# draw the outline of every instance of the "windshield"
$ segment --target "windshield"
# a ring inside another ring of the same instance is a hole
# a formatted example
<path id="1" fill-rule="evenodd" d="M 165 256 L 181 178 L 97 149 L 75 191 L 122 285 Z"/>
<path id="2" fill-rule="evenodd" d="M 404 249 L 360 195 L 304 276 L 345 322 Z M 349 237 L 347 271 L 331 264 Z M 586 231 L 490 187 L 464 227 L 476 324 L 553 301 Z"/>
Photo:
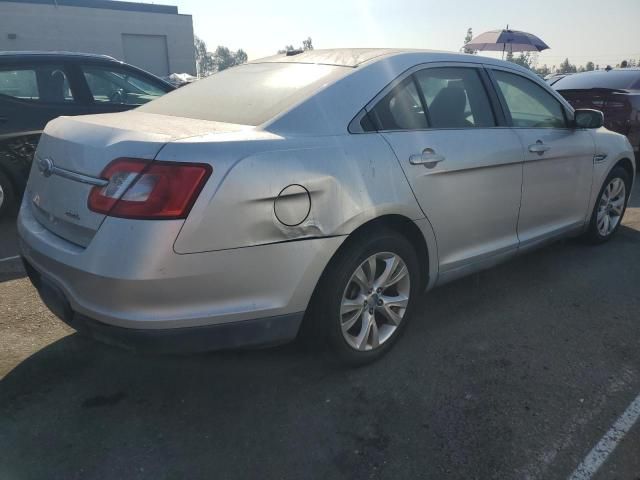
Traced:
<path id="1" fill-rule="evenodd" d="M 553 84 L 553 88 L 557 90 L 589 89 L 598 88 L 631 90 L 629 89 L 640 89 L 640 70 L 613 70 L 609 71 L 603 70 L 580 74 L 570 75 L 563 78 Z"/>
<path id="2" fill-rule="evenodd" d="M 323 86 L 348 73 L 351 68 L 325 65 L 280 63 L 246 64 L 245 65 L 226 70 L 181 88 L 140 108 L 140 110 L 151 113 L 246 125 L 256 126 L 263 123 L 291 107 Z"/>

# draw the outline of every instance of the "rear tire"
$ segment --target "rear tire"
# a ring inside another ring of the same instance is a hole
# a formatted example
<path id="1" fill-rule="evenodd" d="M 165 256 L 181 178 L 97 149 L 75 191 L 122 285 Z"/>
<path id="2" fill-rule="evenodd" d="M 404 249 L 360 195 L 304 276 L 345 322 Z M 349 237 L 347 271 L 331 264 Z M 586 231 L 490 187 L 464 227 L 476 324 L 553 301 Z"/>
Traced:
<path id="1" fill-rule="evenodd" d="M 4 216 L 15 211 L 15 190 L 11 181 L 7 175 L 0 170 L 0 219 L 4 218 Z"/>
<path id="2" fill-rule="evenodd" d="M 370 234 L 360 235 L 350 239 L 328 266 L 316 289 L 310 307 L 310 313 L 303 326 L 306 338 L 327 347 L 330 353 L 341 362 L 353 366 L 359 366 L 373 362 L 387 353 L 400 336 L 412 314 L 421 287 L 420 270 L 418 266 L 418 257 L 412 244 L 402 235 L 387 229 Z"/>
<path id="3" fill-rule="evenodd" d="M 609 240 L 619 228 L 622 222 L 629 198 L 632 183 L 628 172 L 620 166 L 616 166 L 612 170 L 604 182 L 598 194 L 591 217 L 589 226 L 583 237 L 588 242 L 594 244 L 600 244 Z"/>

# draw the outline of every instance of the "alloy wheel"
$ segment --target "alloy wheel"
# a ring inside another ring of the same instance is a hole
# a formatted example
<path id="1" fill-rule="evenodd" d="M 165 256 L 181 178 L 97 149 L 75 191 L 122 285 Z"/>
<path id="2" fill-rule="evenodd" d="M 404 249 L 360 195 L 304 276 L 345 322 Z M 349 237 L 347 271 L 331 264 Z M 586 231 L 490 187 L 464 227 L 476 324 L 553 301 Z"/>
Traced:
<path id="1" fill-rule="evenodd" d="M 370 256 L 355 270 L 346 286 L 341 303 L 340 318 L 343 337 L 352 348 L 363 351 L 376 349 L 391 338 L 403 319 L 409 303 L 410 289 L 410 275 L 406 265 L 399 255 L 389 252 L 381 252 Z"/>
<path id="2" fill-rule="evenodd" d="M 624 182 L 621 178 L 617 177 L 611 180 L 602 193 L 599 203 L 597 215 L 597 228 L 600 235 L 605 237 L 611 234 L 620 223 L 624 209 L 626 197 L 626 187 Z"/>

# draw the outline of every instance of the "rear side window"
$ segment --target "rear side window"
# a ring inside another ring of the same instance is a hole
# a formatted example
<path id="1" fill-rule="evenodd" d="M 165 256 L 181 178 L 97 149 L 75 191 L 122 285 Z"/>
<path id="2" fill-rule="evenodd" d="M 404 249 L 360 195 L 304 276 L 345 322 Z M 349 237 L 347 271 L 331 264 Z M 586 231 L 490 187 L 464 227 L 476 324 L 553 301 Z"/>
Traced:
<path id="1" fill-rule="evenodd" d="M 420 71 L 415 74 L 416 80 L 422 91 L 426 104 L 430 126 L 434 128 L 488 128 L 496 125 L 490 102 L 481 79 L 477 70 L 472 68 L 459 68 L 431 68 Z"/>
<path id="2" fill-rule="evenodd" d="M 155 99 L 166 93 L 166 90 L 161 88 L 142 76 L 132 72 L 115 68 L 92 66 L 83 66 L 82 69 L 94 102 L 99 103 L 130 105 L 141 105 Z"/>
<path id="3" fill-rule="evenodd" d="M 518 75 L 498 70 L 493 71 L 499 89 L 503 96 L 512 119 L 513 126 L 529 128 L 566 128 L 566 122 L 563 105 L 544 89 L 532 81 Z"/>
<path id="4" fill-rule="evenodd" d="M 4 95 L 18 99 L 23 100 L 52 103 L 59 103 L 72 102 L 74 99 L 65 73 L 63 67 L 59 66 L 39 66 L 26 68 L 22 67 L 16 68 L 6 68 L 0 69 L 0 95 Z"/>
<path id="5" fill-rule="evenodd" d="M 427 128 L 427 122 L 418 91 L 412 78 L 413 77 L 409 77 L 388 93 L 371 111 L 370 115 L 381 130 L 406 130 L 423 129 Z"/>

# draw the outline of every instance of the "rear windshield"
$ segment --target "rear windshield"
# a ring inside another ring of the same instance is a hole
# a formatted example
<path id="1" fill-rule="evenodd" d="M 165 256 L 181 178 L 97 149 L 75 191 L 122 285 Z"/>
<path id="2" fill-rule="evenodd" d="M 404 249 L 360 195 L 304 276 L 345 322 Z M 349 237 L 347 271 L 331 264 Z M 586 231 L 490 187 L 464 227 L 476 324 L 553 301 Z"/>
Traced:
<path id="1" fill-rule="evenodd" d="M 565 77 L 553 84 L 553 88 L 557 90 L 589 89 L 596 88 L 631 90 L 640 89 L 640 70 L 615 70 L 607 71 L 603 70 L 593 72 L 571 75 Z"/>
<path id="2" fill-rule="evenodd" d="M 350 72 L 351 68 L 327 65 L 280 63 L 248 64 L 226 70 L 178 89 L 139 108 L 139 110 L 151 113 L 254 126 L 259 125 L 288 109 L 325 85 Z"/>

